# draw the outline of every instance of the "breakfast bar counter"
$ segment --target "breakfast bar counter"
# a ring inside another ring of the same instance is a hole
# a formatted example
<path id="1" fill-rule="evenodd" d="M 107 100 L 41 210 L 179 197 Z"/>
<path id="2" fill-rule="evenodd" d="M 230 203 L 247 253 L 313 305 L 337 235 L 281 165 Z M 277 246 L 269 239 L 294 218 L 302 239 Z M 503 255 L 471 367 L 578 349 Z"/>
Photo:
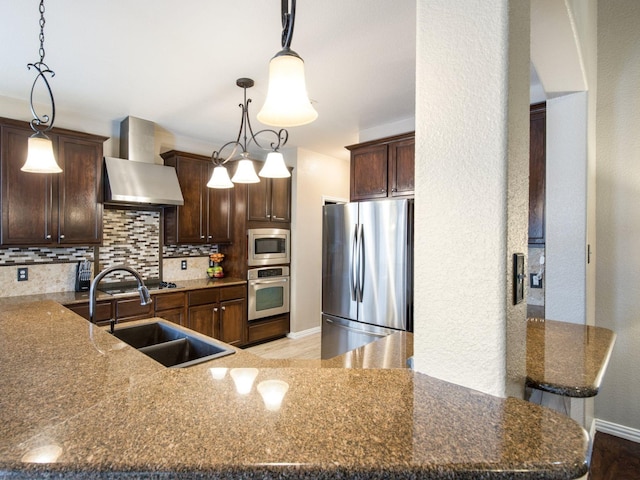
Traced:
<path id="1" fill-rule="evenodd" d="M 571 419 L 549 409 L 515 398 L 498 398 L 426 376 L 406 368 L 375 368 L 375 349 L 328 361 L 267 360 L 237 349 L 232 355 L 183 369 L 168 369 L 142 354 L 53 301 L 3 305 L 0 314 L 0 370 L 2 377 L 0 456 L 0 475 L 15 478 L 70 476 L 93 478 L 360 478 L 563 479 L 578 478 L 586 473 L 587 436 L 584 430 Z M 271 382 L 287 386 L 283 400 L 274 402 L 264 391 Z M 239 393 L 238 375 L 246 372 L 255 376 L 247 394 Z M 387 345 L 405 355 L 406 338 L 398 336 Z"/>
<path id="2" fill-rule="evenodd" d="M 598 392 L 612 352 L 616 337 L 614 332 L 604 328 L 537 318 L 529 318 L 527 326 L 527 387 L 559 395 L 582 398 L 595 396 Z"/>

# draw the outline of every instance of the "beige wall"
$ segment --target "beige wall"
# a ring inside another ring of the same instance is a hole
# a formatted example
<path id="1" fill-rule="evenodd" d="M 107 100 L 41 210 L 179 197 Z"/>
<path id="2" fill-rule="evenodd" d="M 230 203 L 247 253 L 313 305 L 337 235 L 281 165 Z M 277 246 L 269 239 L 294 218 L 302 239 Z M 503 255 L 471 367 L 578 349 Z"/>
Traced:
<path id="1" fill-rule="evenodd" d="M 618 335 L 612 358 L 600 392 L 596 398 L 596 418 L 640 430 L 640 191 L 640 28 L 640 3 L 636 0 L 599 1 L 598 16 L 598 84 L 597 127 L 597 227 L 598 249 L 596 256 L 596 325 L 612 329 Z"/>
<path id="2" fill-rule="evenodd" d="M 292 248 L 291 269 L 292 281 L 291 304 L 291 331 L 293 335 L 311 329 L 319 328 L 321 323 L 321 306 L 322 206 L 324 197 L 349 200 L 349 161 L 340 160 L 303 149 L 298 149 L 296 165 L 293 172 L 292 213 Z"/>

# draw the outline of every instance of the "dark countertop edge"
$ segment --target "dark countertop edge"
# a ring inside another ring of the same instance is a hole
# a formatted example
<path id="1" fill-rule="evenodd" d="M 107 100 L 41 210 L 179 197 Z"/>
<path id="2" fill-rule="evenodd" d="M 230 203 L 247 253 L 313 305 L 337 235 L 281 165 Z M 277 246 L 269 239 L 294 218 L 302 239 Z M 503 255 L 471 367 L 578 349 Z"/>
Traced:
<path id="1" fill-rule="evenodd" d="M 587 386 L 572 386 L 557 384 L 535 382 L 527 376 L 525 386 L 527 387 L 558 395 L 576 398 L 587 398 L 596 396 L 599 391 L 599 386 L 595 387 Z"/>
<path id="2" fill-rule="evenodd" d="M 198 478 L 235 479 L 239 478 L 280 479 L 284 478 L 309 479 L 342 479 L 346 478 L 365 479 L 413 479 L 417 478 L 450 480 L 455 479 L 467 480 L 498 479 L 525 479 L 564 480 L 570 478 L 580 478 L 588 472 L 588 466 L 586 462 L 569 465 L 531 465 L 528 470 L 508 470 L 491 468 L 491 465 L 466 464 L 412 465 L 363 465 L 359 466 L 330 464 L 249 464 L 225 465 L 218 468 L 189 468 L 185 465 L 180 468 L 155 470 L 151 469 L 113 469 L 108 465 L 95 465 L 89 469 L 66 464 L 29 464 L 25 469 L 25 464 L 12 465 L 0 463 L 0 477 L 28 479 L 43 475 L 52 477 L 71 475 L 75 478 L 154 478 Z"/>

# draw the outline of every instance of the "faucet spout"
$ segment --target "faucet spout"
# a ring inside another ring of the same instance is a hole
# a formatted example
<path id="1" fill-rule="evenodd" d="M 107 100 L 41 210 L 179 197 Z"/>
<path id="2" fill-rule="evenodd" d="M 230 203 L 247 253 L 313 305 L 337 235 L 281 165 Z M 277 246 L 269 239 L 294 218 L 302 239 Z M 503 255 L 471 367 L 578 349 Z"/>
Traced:
<path id="1" fill-rule="evenodd" d="M 125 271 L 134 276 L 137 282 L 141 305 L 149 305 L 152 301 L 150 294 L 140 274 L 132 268 L 125 265 L 119 265 L 104 269 L 94 278 L 91 284 L 89 294 L 89 319 L 91 323 L 95 323 L 94 318 L 94 314 L 96 307 L 96 288 L 101 280 L 110 273 L 117 271 Z M 113 334 L 116 321 L 117 320 L 111 319 L 110 330 Z"/>

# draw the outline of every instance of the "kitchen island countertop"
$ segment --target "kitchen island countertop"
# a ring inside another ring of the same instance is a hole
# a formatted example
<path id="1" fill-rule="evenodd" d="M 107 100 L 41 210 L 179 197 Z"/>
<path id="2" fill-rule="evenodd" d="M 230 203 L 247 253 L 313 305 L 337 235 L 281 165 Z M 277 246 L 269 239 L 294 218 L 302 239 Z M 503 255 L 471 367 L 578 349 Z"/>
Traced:
<path id="1" fill-rule="evenodd" d="M 0 316 L 0 369 L 3 381 L 0 447 L 0 474 L 11 474 L 15 478 L 49 475 L 71 475 L 90 478 L 113 478 L 121 475 L 133 478 L 191 478 L 199 475 L 220 478 L 404 478 L 576 478 L 586 473 L 586 433 L 574 420 L 548 409 L 518 399 L 493 397 L 402 368 L 317 368 L 317 364 L 263 359 L 238 349 L 233 355 L 185 369 L 167 369 L 97 328 L 91 342 L 89 323 L 55 302 L 46 301 L 16 305 L 4 304 Z M 284 381 L 290 386 L 278 411 L 267 410 L 256 385 L 272 379 Z M 257 378 L 249 395 L 239 395 L 230 374 L 233 368 L 256 367 Z M 50 454 L 49 463 L 37 463 L 38 455 Z M 210 367 L 228 368 L 214 377 Z"/>

